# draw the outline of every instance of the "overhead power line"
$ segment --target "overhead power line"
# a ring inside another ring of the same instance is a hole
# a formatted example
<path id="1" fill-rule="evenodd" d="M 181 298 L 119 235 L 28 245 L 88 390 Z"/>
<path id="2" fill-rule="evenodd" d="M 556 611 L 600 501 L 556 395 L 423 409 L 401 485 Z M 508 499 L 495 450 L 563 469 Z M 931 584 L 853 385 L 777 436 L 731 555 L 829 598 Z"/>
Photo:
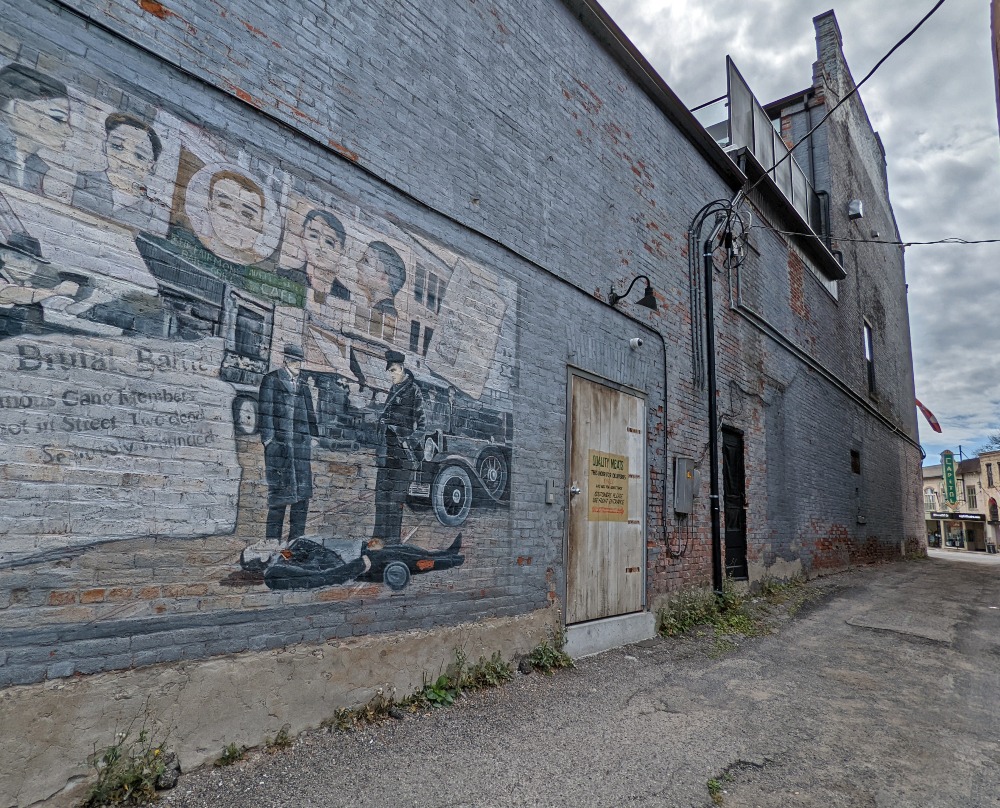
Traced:
<path id="1" fill-rule="evenodd" d="M 980 239 L 968 239 L 957 237 L 949 237 L 940 239 L 924 241 L 905 241 L 884 239 L 843 237 L 831 235 L 829 239 L 839 242 L 868 243 L 901 246 L 905 247 L 944 244 L 952 244 L 971 245 L 1000 243 L 1000 238 Z M 777 229 L 763 224 L 752 224 L 753 228 L 763 229 L 783 235 L 815 238 L 817 234 Z"/>

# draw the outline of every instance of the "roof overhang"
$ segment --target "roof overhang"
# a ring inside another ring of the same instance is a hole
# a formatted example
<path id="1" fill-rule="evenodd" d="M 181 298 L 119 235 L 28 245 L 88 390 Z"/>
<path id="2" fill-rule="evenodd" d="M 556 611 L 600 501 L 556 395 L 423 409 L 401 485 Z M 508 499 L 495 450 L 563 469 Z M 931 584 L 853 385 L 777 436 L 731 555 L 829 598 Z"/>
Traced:
<path id="1" fill-rule="evenodd" d="M 786 229 L 782 229 L 786 236 L 795 243 L 812 259 L 823 276 L 833 281 L 846 279 L 846 271 L 822 238 L 816 234 L 800 213 L 781 191 L 772 178 L 749 149 L 742 148 L 733 153 L 733 157 L 742 166 L 755 191 L 766 193 L 766 201 L 775 208 L 791 226 Z"/>

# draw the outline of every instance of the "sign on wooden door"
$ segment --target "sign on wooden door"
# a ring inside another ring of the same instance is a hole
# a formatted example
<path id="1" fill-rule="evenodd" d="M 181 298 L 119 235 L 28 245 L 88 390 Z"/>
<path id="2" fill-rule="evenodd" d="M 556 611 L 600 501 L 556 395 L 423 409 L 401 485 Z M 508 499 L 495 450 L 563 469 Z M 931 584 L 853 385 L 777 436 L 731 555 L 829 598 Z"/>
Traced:
<path id="1" fill-rule="evenodd" d="M 570 490 L 567 571 L 567 623 L 573 623 L 641 611 L 644 599 L 645 491 L 645 402 L 642 398 L 574 375 L 571 379 Z"/>

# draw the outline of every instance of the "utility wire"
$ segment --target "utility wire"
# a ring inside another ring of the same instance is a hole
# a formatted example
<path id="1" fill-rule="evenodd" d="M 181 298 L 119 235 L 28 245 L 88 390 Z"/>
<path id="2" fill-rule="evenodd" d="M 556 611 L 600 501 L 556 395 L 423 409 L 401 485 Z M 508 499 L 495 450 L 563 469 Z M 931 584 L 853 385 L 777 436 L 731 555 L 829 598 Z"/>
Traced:
<path id="1" fill-rule="evenodd" d="M 690 111 L 693 112 L 700 110 L 720 101 L 728 98 L 728 93 L 718 97 L 691 108 Z"/>
<path id="2" fill-rule="evenodd" d="M 1000 243 L 1000 238 L 984 239 L 966 239 L 958 237 L 954 237 L 925 241 L 907 241 L 880 239 L 841 237 L 831 234 L 830 240 L 840 242 L 867 243 L 901 246 L 906 247 L 945 244 L 952 244 L 971 245 Z M 763 224 L 753 224 L 752 227 L 766 230 L 783 235 L 816 238 L 816 233 L 807 233 L 777 229 Z"/>
<path id="3" fill-rule="evenodd" d="M 739 192 L 736 197 L 743 197 L 750 193 L 768 175 L 783 162 L 791 157 L 793 150 L 808 138 L 841 106 L 858 91 L 888 58 L 910 38 L 914 35 L 919 28 L 942 6 L 945 0 L 939 0 L 910 31 L 901 38 L 849 92 L 801 138 L 789 149 L 785 155 L 776 162 L 759 178 L 748 188 Z"/>

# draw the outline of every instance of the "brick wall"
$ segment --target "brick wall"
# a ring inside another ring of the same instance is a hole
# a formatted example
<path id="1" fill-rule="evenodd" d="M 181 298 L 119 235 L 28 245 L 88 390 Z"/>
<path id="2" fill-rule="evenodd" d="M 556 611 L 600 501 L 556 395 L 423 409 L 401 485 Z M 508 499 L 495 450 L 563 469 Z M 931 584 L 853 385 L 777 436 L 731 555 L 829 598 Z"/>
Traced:
<path id="1" fill-rule="evenodd" d="M 343 637 L 448 625 L 540 609 L 563 596 L 567 367 L 575 367 L 644 392 L 648 402 L 647 580 L 650 597 L 709 580 L 706 394 L 692 381 L 687 229 L 703 203 L 732 194 L 686 138 L 560 3 L 353 4 L 334 17 L 306 2 L 289 15 L 260 0 L 220 5 L 192 2 L 0 3 L 2 62 L 23 67 L 19 85 L 36 89 L 8 106 L 0 188 L 15 215 L 2 233 L 38 239 L 4 261 L 27 263 L 40 296 L 11 305 L 9 335 L 1 341 L 5 510 L 0 519 L 0 676 L 8 684 Z M 879 554 L 922 532 L 909 488 L 920 462 L 915 450 L 798 356 L 729 308 L 728 276 L 720 270 L 715 283 L 721 420 L 746 438 L 749 557 L 756 577 L 789 562 L 808 572 Z M 368 575 L 294 591 L 270 587 L 248 561 L 277 551 L 268 539 L 269 467 L 258 426 L 262 377 L 286 364 L 285 345 L 304 351 L 297 401 L 312 400 L 311 483 L 305 533 L 351 560 L 377 531 L 379 458 L 388 448 L 378 423 L 392 393 L 385 351 L 399 351 L 422 393 L 427 432 L 439 435 L 402 517 L 402 535 L 429 552 L 446 550 L 461 531 L 463 565 L 419 574 L 399 593 Z M 858 251 L 836 302 L 816 280 L 808 259 L 776 233 L 757 229 L 739 279 L 744 298 L 782 334 L 863 396 L 860 316 L 879 324 L 880 413 L 915 437 L 901 257 Z M 861 187 L 836 185 L 859 150 L 857 121 L 850 133 L 831 126 L 824 175 L 838 201 L 863 192 L 884 198 L 868 171 L 849 174 Z M 676 455 L 695 457 L 704 475 L 695 513 L 683 520 L 662 503 Z M 656 315 L 627 302 L 614 314 L 601 301 L 640 272 L 651 276 L 660 307 Z M 435 478 L 451 462 L 471 478 L 469 511 L 460 473 L 434 508 Z M 501 457 L 506 480 L 493 492 L 481 461 L 489 451 Z M 555 482 L 556 504 L 544 504 L 545 480 Z M 862 474 L 851 471 L 851 449 L 861 452 Z M 626 346 L 636 334 L 646 334 L 642 352 Z M 762 209 L 757 221 L 782 225 Z"/>

